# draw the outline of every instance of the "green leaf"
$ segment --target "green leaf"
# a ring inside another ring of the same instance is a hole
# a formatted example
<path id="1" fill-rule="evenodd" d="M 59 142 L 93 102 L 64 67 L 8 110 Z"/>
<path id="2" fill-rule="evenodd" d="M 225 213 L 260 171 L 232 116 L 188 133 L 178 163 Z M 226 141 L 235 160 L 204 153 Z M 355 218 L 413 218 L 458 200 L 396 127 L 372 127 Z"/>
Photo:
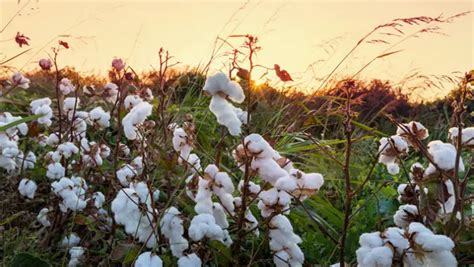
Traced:
<path id="1" fill-rule="evenodd" d="M 44 116 L 44 114 L 40 114 L 36 115 L 32 115 L 10 123 L 2 126 L 0 128 L 0 132 L 3 132 L 10 128 L 14 127 L 22 123 L 24 123 L 29 122 Z"/>
<path id="2" fill-rule="evenodd" d="M 11 263 L 11 267 L 26 267 L 30 266 L 41 267 L 47 267 L 51 266 L 51 264 L 40 258 L 28 253 L 18 253 L 20 254 L 16 254 Z"/>

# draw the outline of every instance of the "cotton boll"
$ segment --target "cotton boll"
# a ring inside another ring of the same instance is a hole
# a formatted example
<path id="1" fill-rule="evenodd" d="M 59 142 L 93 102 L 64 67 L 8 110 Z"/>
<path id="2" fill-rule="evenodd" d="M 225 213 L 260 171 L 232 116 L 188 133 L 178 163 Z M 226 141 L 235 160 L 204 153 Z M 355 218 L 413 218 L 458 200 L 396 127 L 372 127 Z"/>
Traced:
<path id="1" fill-rule="evenodd" d="M 30 80 L 22 75 L 20 72 L 15 72 L 11 78 L 12 87 L 19 87 L 23 89 L 27 89 L 29 88 Z"/>
<path id="2" fill-rule="evenodd" d="M 32 169 L 34 168 L 36 161 L 36 155 L 31 151 L 29 151 L 26 156 L 25 158 L 22 151 L 18 157 L 17 158 L 17 164 L 18 166 L 22 166 L 23 164 L 23 170 Z"/>
<path id="3" fill-rule="evenodd" d="M 28 127 L 26 123 L 21 123 L 17 125 L 10 127 L 4 131 L 3 131 L 7 136 L 12 137 L 16 137 L 18 134 L 19 131 L 22 135 L 26 135 L 28 131 Z M 2 113 L 4 114 L 0 114 L 0 126 L 3 126 L 20 120 L 23 118 L 20 116 L 13 116 L 11 113 L 7 112 Z"/>
<path id="4" fill-rule="evenodd" d="M 462 145 L 466 145 L 470 146 L 474 145 L 474 127 L 469 127 L 467 128 L 463 128 L 462 131 L 461 141 Z M 457 143 L 457 139 L 459 135 L 459 131 L 458 127 L 453 127 L 449 129 L 449 137 L 454 144 L 456 144 Z"/>
<path id="5" fill-rule="evenodd" d="M 202 266 L 202 262 L 200 258 L 194 253 L 189 255 L 180 257 L 178 261 L 178 267 L 198 267 Z"/>
<path id="6" fill-rule="evenodd" d="M 455 147 L 452 144 L 444 143 L 438 140 L 432 141 L 428 144 L 428 152 L 432 157 L 434 163 L 441 169 L 447 171 L 453 170 L 455 168 L 455 164 L 457 152 Z M 436 169 L 431 163 L 425 172 L 426 176 L 434 173 Z M 459 171 L 464 172 L 464 165 L 461 159 L 458 166 Z"/>
<path id="7" fill-rule="evenodd" d="M 184 162 L 188 162 L 190 155 L 191 150 L 192 152 L 192 143 L 184 129 L 180 127 L 175 127 L 177 128 L 174 128 L 172 141 L 174 150 L 179 153 L 178 163 L 182 164 L 184 160 Z"/>
<path id="8" fill-rule="evenodd" d="M 415 138 L 419 140 L 423 140 L 427 138 L 429 134 L 428 130 L 420 123 L 415 121 L 410 122 L 397 127 L 397 129 L 396 134 L 403 137 L 404 138 L 412 145 L 414 145 L 413 138 Z"/>
<path id="9" fill-rule="evenodd" d="M 198 184 L 198 190 L 196 195 L 195 198 L 196 205 L 195 205 L 194 209 L 198 214 L 202 214 L 206 213 L 208 214 L 212 214 L 212 193 L 210 190 L 209 186 L 209 182 L 205 180 L 200 178 Z"/>
<path id="10" fill-rule="evenodd" d="M 74 92 L 76 88 L 68 78 L 62 78 L 59 84 L 59 89 L 62 93 L 63 95 L 67 95 L 72 92 Z"/>
<path id="11" fill-rule="evenodd" d="M 71 112 L 78 109 L 80 104 L 80 99 L 75 97 L 68 97 L 64 99 L 63 110 L 67 113 Z"/>
<path id="12" fill-rule="evenodd" d="M 95 108 L 89 112 L 90 120 L 95 124 L 102 128 L 106 128 L 109 127 L 110 123 L 110 113 L 103 110 L 102 107 L 97 107 Z"/>
<path id="13" fill-rule="evenodd" d="M 158 211 L 153 211 L 151 204 L 151 198 L 144 197 L 145 193 L 147 196 L 149 192 L 141 192 L 143 198 L 145 198 L 145 203 L 140 197 L 138 192 L 132 187 L 128 188 L 125 188 L 119 191 L 116 197 L 112 202 L 111 209 L 114 214 L 114 218 L 117 223 L 124 226 L 126 232 L 145 244 L 148 248 L 152 248 L 157 244 L 158 236 L 155 235 L 156 224 L 153 220 L 153 213 Z M 147 208 L 144 211 L 143 207 Z"/>
<path id="14" fill-rule="evenodd" d="M 72 247 L 69 251 L 70 256 L 70 260 L 68 264 L 68 267 L 73 267 L 77 266 L 82 258 L 85 251 L 83 247 Z"/>
<path id="15" fill-rule="evenodd" d="M 37 120 L 39 124 L 44 124 L 42 125 L 50 126 L 52 123 L 51 119 L 53 115 L 53 114 L 52 110 L 50 106 L 52 102 L 51 99 L 47 98 L 40 98 L 42 99 L 33 100 L 30 104 L 31 110 L 34 115 L 44 115 L 37 119 Z"/>
<path id="16" fill-rule="evenodd" d="M 104 90 L 104 95 L 105 97 L 107 102 L 112 103 L 114 104 L 117 100 L 118 92 L 118 87 L 116 84 L 112 83 L 109 83 L 105 85 Z"/>
<path id="17" fill-rule="evenodd" d="M 143 102 L 143 100 L 137 95 L 129 95 L 125 98 L 124 103 L 125 108 L 129 110 L 133 108 L 139 104 Z"/>
<path id="18" fill-rule="evenodd" d="M 189 226 L 188 233 L 190 238 L 195 241 L 199 241 L 205 237 L 209 238 L 211 240 L 218 240 L 222 242 L 224 241 L 225 234 L 221 227 L 217 225 L 213 216 L 209 214 L 199 214 L 194 217 L 191 221 L 190 228 Z"/>
<path id="19" fill-rule="evenodd" d="M 228 78 L 226 74 L 220 72 L 213 75 L 207 77 L 203 90 L 213 96 L 221 94 L 227 97 L 232 101 L 236 103 L 241 103 L 244 101 L 245 97 L 243 90 L 238 83 L 232 81 Z"/>
<path id="20" fill-rule="evenodd" d="M 390 243 L 397 251 L 400 255 L 403 254 L 404 250 L 408 248 L 410 246 L 409 242 L 406 238 L 405 235 L 405 231 L 399 228 L 395 227 L 389 227 L 383 234 L 385 238 L 384 241 L 385 243 L 390 242 Z"/>
<path id="21" fill-rule="evenodd" d="M 383 246 L 383 241 L 381 237 L 380 236 L 380 232 L 376 232 L 372 233 L 366 233 L 362 234 L 359 238 L 359 244 L 363 247 L 373 248 Z"/>
<path id="22" fill-rule="evenodd" d="M 147 102 L 142 102 L 133 107 L 132 109 L 122 120 L 123 129 L 127 139 L 131 140 L 135 140 L 137 137 L 137 126 L 144 122 L 149 115 L 150 117 L 152 110 L 152 105 Z"/>
<path id="23" fill-rule="evenodd" d="M 52 190 L 57 196 L 61 197 L 62 201 L 60 205 L 61 210 L 65 213 L 69 209 L 73 211 L 81 210 L 86 207 L 87 203 L 84 199 L 84 189 L 76 184 L 71 179 L 64 177 L 59 180 L 54 182 L 51 184 Z"/>
<path id="24" fill-rule="evenodd" d="M 76 233 L 71 233 L 69 236 L 65 236 L 62 241 L 61 244 L 62 248 L 63 247 L 71 248 L 74 247 L 78 245 L 81 239 L 80 238 Z"/>
<path id="25" fill-rule="evenodd" d="M 77 154 L 79 151 L 78 147 L 76 146 L 71 142 L 66 142 L 64 143 L 59 145 L 58 148 L 58 152 L 66 158 L 66 159 L 70 157 L 74 154 Z"/>
<path id="26" fill-rule="evenodd" d="M 228 223 L 226 214 L 224 208 L 221 204 L 217 203 L 213 203 L 213 215 L 217 224 L 223 229 L 225 229 L 229 227 L 229 223 Z"/>
<path id="27" fill-rule="evenodd" d="M 153 253 L 153 254 L 150 252 L 145 252 L 141 254 L 140 254 L 135 262 L 134 266 L 137 267 L 162 267 L 163 265 L 161 258 Z"/>
<path id="28" fill-rule="evenodd" d="M 183 221 L 180 216 L 180 212 L 176 208 L 172 207 L 167 209 L 164 214 L 160 222 L 161 231 L 164 236 L 169 240 L 170 248 L 173 256 L 178 257 L 182 257 L 183 253 L 188 247 L 188 242 L 183 236 L 184 232 Z"/>
<path id="29" fill-rule="evenodd" d="M 58 145 L 59 143 L 59 133 L 53 133 L 49 135 L 46 141 L 46 142 L 49 146 L 53 146 L 53 147 Z"/>
<path id="30" fill-rule="evenodd" d="M 219 124 L 220 124 L 228 128 L 230 134 L 234 136 L 240 135 L 242 122 L 239 118 L 233 106 L 226 99 L 217 95 L 212 97 L 209 107 L 211 111 L 215 116 Z"/>
<path id="31" fill-rule="evenodd" d="M 37 220 L 44 226 L 47 227 L 51 226 L 51 222 L 50 222 L 48 217 L 49 209 L 47 208 L 42 208 L 37 216 Z"/>
<path id="32" fill-rule="evenodd" d="M 25 178 L 20 181 L 18 189 L 21 195 L 22 195 L 28 198 L 33 199 L 37 188 L 37 186 L 35 182 L 31 180 Z"/>
<path id="33" fill-rule="evenodd" d="M 50 179 L 52 180 L 56 180 L 61 178 L 64 177 L 65 173 L 65 169 L 60 163 L 56 162 L 48 165 L 47 170 L 46 176 Z"/>
<path id="34" fill-rule="evenodd" d="M 385 166 L 387 166 L 387 170 L 389 174 L 393 175 L 397 175 L 399 173 L 400 169 L 399 165 L 395 163 L 389 163 Z"/>
<path id="35" fill-rule="evenodd" d="M 393 256 L 393 252 L 389 247 L 383 246 L 381 247 L 373 248 L 360 263 L 359 261 L 359 266 L 376 267 L 391 267 L 392 265 Z"/>
<path id="36" fill-rule="evenodd" d="M 105 197 L 103 193 L 99 192 L 95 192 L 93 195 L 94 202 L 94 206 L 99 209 L 102 208 L 102 207 L 105 202 Z"/>
<path id="37" fill-rule="evenodd" d="M 444 182 L 447 192 L 449 196 L 450 197 L 446 196 L 444 197 L 448 197 L 445 203 L 440 203 L 441 209 L 438 211 L 440 215 L 449 214 L 454 210 L 455 202 L 456 202 L 455 197 L 454 186 L 451 180 L 448 180 Z"/>
<path id="38" fill-rule="evenodd" d="M 122 186 L 128 186 L 130 182 L 131 179 L 137 175 L 137 173 L 136 169 L 132 166 L 128 164 L 127 164 L 124 166 L 116 172 L 116 175 Z"/>
<path id="39" fill-rule="evenodd" d="M 405 205 L 401 205 L 398 210 L 393 217 L 395 225 L 399 227 L 405 228 L 408 227 L 412 220 L 416 218 L 418 214 L 418 210 L 416 206 L 411 204 L 407 204 Z"/>

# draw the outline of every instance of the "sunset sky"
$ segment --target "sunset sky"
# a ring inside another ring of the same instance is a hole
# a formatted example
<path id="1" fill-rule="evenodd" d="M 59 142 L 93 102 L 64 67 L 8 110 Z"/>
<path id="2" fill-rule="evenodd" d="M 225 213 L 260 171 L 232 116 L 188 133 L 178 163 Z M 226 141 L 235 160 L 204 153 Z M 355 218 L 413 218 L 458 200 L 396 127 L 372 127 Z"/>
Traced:
<path id="1" fill-rule="evenodd" d="M 316 79 L 324 76 L 332 69 L 360 38 L 377 25 L 399 18 L 418 16 L 449 16 L 474 9 L 472 1 L 324 1 L 320 0 L 294 1 L 257 0 L 249 1 L 214 1 L 185 0 L 179 1 L 115 1 L 111 0 L 89 1 L 23 1 L 0 0 L 0 24 L 2 28 L 17 10 L 23 6 L 28 5 L 0 36 L 0 58 L 14 55 L 26 48 L 19 48 L 12 39 L 18 31 L 31 38 L 30 45 L 33 50 L 9 63 L 12 67 L 26 71 L 37 66 L 37 60 L 47 56 L 47 52 L 61 39 L 69 41 L 71 48 L 60 55 L 60 66 L 70 65 L 83 72 L 102 74 L 110 67 L 111 58 L 120 57 L 137 70 L 148 70 L 157 65 L 157 53 L 160 47 L 166 48 L 184 66 L 196 66 L 208 62 L 216 36 L 226 37 L 231 34 L 253 34 L 259 37 L 262 48 L 258 55 L 257 63 L 270 67 L 277 63 L 292 74 L 296 85 L 306 88 L 318 87 Z M 458 19 L 452 23 L 439 25 L 443 34 L 430 34 L 410 39 L 391 50 L 404 50 L 400 53 L 377 61 L 362 73 L 362 78 L 374 78 L 389 79 L 396 83 L 405 76 L 416 71 L 428 75 L 441 75 L 459 71 L 463 72 L 474 67 L 473 44 L 474 15 L 470 14 Z M 364 44 L 340 67 L 339 75 L 352 74 L 391 45 L 380 44 Z M 223 56 L 216 59 L 212 67 L 213 71 L 221 69 L 228 60 Z M 393 37 L 378 35 L 393 44 L 399 40 Z M 403 27 L 409 33 L 422 28 L 418 27 Z M 241 40 L 230 39 L 231 43 L 237 46 Z M 224 46 L 221 52 L 230 51 L 230 47 Z M 272 73 L 267 79 L 277 80 Z M 439 91 L 430 94 L 444 94 L 447 92 Z M 70 37 L 57 37 L 64 34 Z"/>

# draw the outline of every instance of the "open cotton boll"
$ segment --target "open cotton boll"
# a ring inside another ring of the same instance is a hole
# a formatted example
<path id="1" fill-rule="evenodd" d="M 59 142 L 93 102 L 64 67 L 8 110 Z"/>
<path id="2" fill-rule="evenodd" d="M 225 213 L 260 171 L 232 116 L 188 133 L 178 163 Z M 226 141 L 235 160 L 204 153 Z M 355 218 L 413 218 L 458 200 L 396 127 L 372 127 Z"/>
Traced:
<path id="1" fill-rule="evenodd" d="M 117 224 L 123 225 L 126 233 L 132 235 L 149 248 L 153 247 L 157 244 L 158 238 L 155 230 L 157 226 L 152 215 L 158 211 L 152 209 L 152 198 L 144 196 L 146 195 L 150 196 L 148 191 L 144 192 L 148 188 L 131 184 L 134 186 L 120 190 L 115 198 L 112 202 L 111 209 L 114 214 L 114 218 Z M 139 191 L 136 191 L 137 186 Z"/>
<path id="2" fill-rule="evenodd" d="M 211 240 L 217 240 L 223 242 L 225 237 L 223 229 L 218 225 L 216 223 L 214 217 L 210 214 L 201 214 L 194 216 L 188 229 L 188 233 L 190 238 L 195 241 L 202 240 L 205 236 Z"/>
<path id="3" fill-rule="evenodd" d="M 102 208 L 102 207 L 105 202 L 105 197 L 103 193 L 99 192 L 95 192 L 93 195 L 94 202 L 94 206 L 99 209 Z"/>
<path id="4" fill-rule="evenodd" d="M 229 227 L 229 225 L 225 211 L 223 206 L 219 203 L 213 203 L 213 215 L 216 221 L 216 225 L 217 224 L 223 229 L 225 229 Z"/>
<path id="5" fill-rule="evenodd" d="M 153 106 L 147 102 L 142 102 L 133 107 L 132 109 L 122 120 L 123 129 L 126 137 L 130 140 L 135 140 L 137 137 L 137 126 L 145 121 L 147 117 L 151 115 L 152 110 Z"/>
<path id="6" fill-rule="evenodd" d="M 36 161 L 36 155 L 31 151 L 28 152 L 25 158 L 24 153 L 20 151 L 19 155 L 17 157 L 17 166 L 21 167 L 22 165 L 23 169 L 23 170 L 32 169 L 34 168 Z"/>
<path id="7" fill-rule="evenodd" d="M 384 238 L 384 243 L 386 244 L 389 242 L 396 250 L 400 255 L 408 248 L 409 248 L 410 244 L 405 235 L 405 231 L 399 228 L 395 227 L 388 227 L 383 234 Z"/>
<path id="8" fill-rule="evenodd" d="M 102 107 L 96 107 L 89 112 L 90 120 L 92 123 L 93 124 L 97 125 L 102 128 L 106 128 L 109 127 L 110 123 L 110 114 L 109 112 L 105 112 Z"/>
<path id="9" fill-rule="evenodd" d="M 13 137 L 16 136 L 20 131 L 21 135 L 26 135 L 28 131 L 28 127 L 26 123 L 21 123 L 17 125 L 10 127 L 2 132 L 6 133 L 9 137 Z M 22 119 L 22 117 L 20 116 L 13 116 L 11 113 L 7 112 L 2 113 L 4 114 L 0 114 L 0 127 L 17 121 Z"/>
<path id="10" fill-rule="evenodd" d="M 208 93 L 212 96 L 220 95 L 224 95 L 224 97 L 227 97 L 232 101 L 236 103 L 241 103 L 245 100 L 245 96 L 243 90 L 240 85 L 236 82 L 229 79 L 226 74 L 220 72 L 213 75 L 207 77 L 203 90 Z"/>
<path id="11" fill-rule="evenodd" d="M 461 144 L 470 146 L 474 145 L 474 127 L 467 127 L 469 128 L 464 128 L 462 129 Z M 459 131 L 458 127 L 453 127 L 449 129 L 449 137 L 454 144 L 456 144 L 458 136 L 459 136 Z"/>
<path id="12" fill-rule="evenodd" d="M 124 103 L 125 108 L 129 110 L 133 108 L 139 104 L 143 102 L 143 100 L 137 95 L 129 95 L 125 98 Z"/>
<path id="13" fill-rule="evenodd" d="M 270 190 L 262 191 L 259 195 L 259 201 L 257 205 L 260 210 L 263 217 L 267 217 L 271 215 L 275 211 L 280 211 L 284 214 L 289 214 L 289 207 L 291 200 L 291 196 L 287 192 L 278 190 L 275 188 L 268 189 Z"/>
<path id="14" fill-rule="evenodd" d="M 240 135 L 242 122 L 239 118 L 233 105 L 229 103 L 226 99 L 217 95 L 212 97 L 209 108 L 216 118 L 218 123 L 228 128 L 230 134 L 234 136 Z"/>
<path id="15" fill-rule="evenodd" d="M 77 110 L 80 106 L 80 99 L 75 97 L 68 97 L 64 99 L 63 110 L 68 113 L 69 113 L 69 111 Z"/>
<path id="16" fill-rule="evenodd" d="M 178 257 L 178 258 L 182 256 L 184 251 L 188 248 L 188 242 L 183 236 L 184 232 L 183 221 L 180 216 L 180 212 L 174 207 L 169 207 L 165 212 L 160 222 L 161 233 L 168 239 L 170 246 L 171 251 L 173 256 Z"/>
<path id="17" fill-rule="evenodd" d="M 455 202 L 456 202 L 455 197 L 454 186 L 451 180 L 448 180 L 444 182 L 444 183 L 446 187 L 446 190 L 449 196 L 450 197 L 446 196 L 444 197 L 448 197 L 446 201 L 444 203 L 440 203 L 441 209 L 437 212 L 442 215 L 446 214 L 450 214 L 454 210 Z"/>
<path id="18" fill-rule="evenodd" d="M 53 180 L 55 180 L 63 178 L 65 174 L 65 169 L 60 163 L 56 162 L 48 165 L 47 170 L 46 176 L 50 179 Z"/>
<path id="19" fill-rule="evenodd" d="M 61 244 L 62 247 L 66 247 L 69 248 L 74 247 L 78 245 L 81 239 L 80 238 L 76 233 L 72 233 L 68 236 L 65 236 L 62 241 Z"/>
<path id="20" fill-rule="evenodd" d="M 33 100 L 30 104 L 31 110 L 34 115 L 44 115 L 37 119 L 37 123 L 49 126 L 52 124 L 51 118 L 53 117 L 53 113 L 51 108 L 50 106 L 52 102 L 51 99 L 46 97 L 47 98 L 36 99 L 38 100 Z"/>
<path id="21" fill-rule="evenodd" d="M 59 84 L 59 89 L 62 93 L 63 95 L 67 95 L 72 92 L 74 92 L 76 88 L 68 78 L 62 78 Z"/>
<path id="22" fill-rule="evenodd" d="M 434 234 L 422 224 L 414 222 L 409 225 L 408 232 L 410 234 L 414 237 L 413 239 L 416 244 L 425 252 L 421 254 L 422 253 L 418 252 L 418 256 L 416 260 L 411 261 L 422 261 L 423 264 L 430 264 L 428 266 L 434 266 L 438 267 L 445 266 L 457 266 L 457 262 L 454 256 L 451 251 L 454 247 L 454 243 L 449 237 L 442 235 L 438 235 Z"/>
<path id="23" fill-rule="evenodd" d="M 270 236 L 270 248 L 275 254 L 274 258 L 274 263 L 278 266 L 301 266 L 304 261 L 304 255 L 301 250 L 297 244 L 302 242 L 301 238 L 297 235 L 293 233 L 293 228 L 289 220 L 283 215 L 279 214 L 272 218 L 269 225 L 270 227 L 269 238 Z"/>
<path id="24" fill-rule="evenodd" d="M 73 211 L 82 210 L 87 206 L 87 202 L 84 200 L 84 196 L 85 192 L 83 188 L 74 183 L 75 182 L 71 179 L 64 177 L 59 180 L 52 183 L 51 186 L 53 191 L 57 196 L 61 197 L 62 201 L 60 204 L 61 211 L 65 213 L 69 209 Z"/>
<path id="25" fill-rule="evenodd" d="M 381 246 L 383 247 L 379 247 L 371 249 L 368 253 L 360 257 L 360 261 L 358 257 L 358 266 L 371 267 L 390 267 L 392 266 L 393 256 L 393 252 L 390 247 L 385 246 Z"/>
<path id="26" fill-rule="evenodd" d="M 57 151 L 67 159 L 68 158 L 75 154 L 79 153 L 79 150 L 77 146 L 71 142 L 66 142 L 64 143 L 59 145 Z"/>
<path id="27" fill-rule="evenodd" d="M 200 258 L 194 253 L 192 253 L 192 254 L 180 257 L 178 261 L 178 267 L 198 267 L 202 266 L 202 262 Z"/>
<path id="28" fill-rule="evenodd" d="M 399 227 L 405 228 L 409 226 L 410 223 L 418 217 L 418 210 L 416 206 L 411 204 L 407 204 L 405 205 L 401 205 L 396 213 L 394 214 L 393 219 L 395 224 Z"/>
<path id="29" fill-rule="evenodd" d="M 72 247 L 69 251 L 70 256 L 70 260 L 68 264 L 68 267 L 74 267 L 78 265 L 81 259 L 82 259 L 85 252 L 85 249 L 82 247 Z"/>
<path id="30" fill-rule="evenodd" d="M 48 217 L 49 210 L 48 208 L 45 208 L 41 209 L 36 218 L 38 222 L 40 222 L 43 226 L 47 227 L 51 226 L 51 223 Z"/>
<path id="31" fill-rule="evenodd" d="M 431 141 L 428 145 L 428 152 L 431 156 L 434 163 L 441 169 L 447 171 L 454 170 L 456 163 L 456 156 L 457 152 L 455 147 L 451 144 L 447 143 L 443 143 L 442 141 L 437 140 Z M 436 167 L 432 164 L 430 164 L 424 174 L 429 175 L 436 172 Z M 460 172 L 464 172 L 464 165 L 462 159 L 459 162 L 458 169 Z"/>
<path id="32" fill-rule="evenodd" d="M 11 78 L 12 87 L 19 87 L 23 89 L 27 89 L 29 88 L 30 80 L 22 75 L 20 72 L 17 72 L 13 74 Z"/>
<path id="33" fill-rule="evenodd" d="M 411 121 L 411 122 L 405 124 L 401 124 L 401 126 L 398 126 L 397 129 L 396 134 L 405 138 L 405 139 L 409 141 L 407 142 L 413 145 L 413 137 L 414 137 L 419 140 L 423 140 L 427 138 L 429 135 L 428 129 L 427 129 L 420 123 L 415 121 Z"/>
<path id="34" fill-rule="evenodd" d="M 249 181 L 247 185 L 248 190 L 251 194 L 256 195 L 258 195 L 261 190 L 261 189 L 260 185 L 253 183 L 255 182 Z M 242 192 L 243 192 L 244 182 L 244 180 L 240 180 L 238 186 L 239 191 Z"/>
<path id="35" fill-rule="evenodd" d="M 107 102 L 112 103 L 114 104 L 117 100 L 118 92 L 118 86 L 114 83 L 107 83 L 104 87 L 104 95 Z"/>
<path id="36" fill-rule="evenodd" d="M 401 136 L 395 135 L 388 138 L 384 137 L 380 139 L 380 145 L 378 149 L 379 155 L 379 163 L 384 163 L 387 167 L 387 169 L 390 174 L 395 175 L 399 173 L 398 158 L 403 156 L 407 154 L 409 150 L 408 148 L 408 144 Z"/>
<path id="37" fill-rule="evenodd" d="M 194 199 L 196 203 L 194 209 L 197 214 L 211 214 L 213 213 L 212 206 L 212 192 L 208 181 L 201 178 L 199 178 L 198 185 L 198 189 L 196 195 Z"/>
<path id="38" fill-rule="evenodd" d="M 141 254 L 140 254 L 135 262 L 134 267 L 162 267 L 163 265 L 161 258 L 153 253 L 149 252 L 145 252 Z"/>
<path id="39" fill-rule="evenodd" d="M 177 128 L 174 128 L 172 141 L 174 150 L 179 153 L 179 155 L 178 162 L 181 164 L 188 161 L 189 159 L 190 153 L 192 150 L 192 144 L 189 139 L 187 134 L 184 129 L 180 127 L 175 127 Z"/>
<path id="40" fill-rule="evenodd" d="M 125 164 L 121 169 L 117 170 L 116 175 L 122 186 L 127 186 L 130 184 L 130 180 L 137 175 L 137 170 L 132 166 L 129 164 Z"/>
<path id="41" fill-rule="evenodd" d="M 37 186 L 35 182 L 31 180 L 24 178 L 20 181 L 18 189 L 21 195 L 31 199 L 33 199 L 37 188 Z"/>

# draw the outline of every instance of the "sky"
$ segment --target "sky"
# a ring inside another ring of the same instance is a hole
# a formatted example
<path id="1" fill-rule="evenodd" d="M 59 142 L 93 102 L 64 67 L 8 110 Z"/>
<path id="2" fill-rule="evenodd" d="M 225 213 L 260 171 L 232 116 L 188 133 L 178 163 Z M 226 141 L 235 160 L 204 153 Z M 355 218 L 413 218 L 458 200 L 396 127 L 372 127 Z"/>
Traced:
<path id="1" fill-rule="evenodd" d="M 159 1 L 121 0 L 76 1 L 68 0 L 40 0 L 22 1 L 0 0 L 0 23 L 1 29 L 21 7 L 26 6 L 23 10 L 0 35 L 0 59 L 14 55 L 26 49 L 18 47 L 12 39 L 18 31 L 29 37 L 31 51 L 9 62 L 10 66 L 25 71 L 36 68 L 38 60 L 47 56 L 59 39 L 69 42 L 71 49 L 60 53 L 59 66 L 74 66 L 77 70 L 91 74 L 105 74 L 113 57 L 120 57 L 136 70 L 150 70 L 158 65 L 158 51 L 160 47 L 167 49 L 181 67 L 203 65 L 208 62 L 217 36 L 225 38 L 233 34 L 250 34 L 258 36 L 261 49 L 257 54 L 256 63 L 270 68 L 276 63 L 289 71 L 295 81 L 290 83 L 278 83 L 274 74 L 270 73 L 258 81 L 270 80 L 278 86 L 296 86 L 310 90 L 318 89 L 321 78 L 326 76 L 361 38 L 379 24 L 387 23 L 397 18 L 420 16 L 449 16 L 474 9 L 474 1 L 403 1 L 386 1 L 382 0 L 364 1 L 350 0 L 346 1 L 308 0 L 304 1 L 260 0 L 241 1 L 223 0 L 206 1 L 202 0 Z M 409 38 L 392 48 L 388 48 L 404 37 L 378 34 L 367 40 L 382 39 L 389 43 L 364 43 L 337 69 L 336 76 L 352 75 L 373 58 L 386 52 L 402 50 L 393 55 L 376 60 L 360 74 L 360 79 L 378 78 L 398 83 L 411 74 L 418 73 L 428 76 L 454 75 L 474 68 L 473 39 L 474 15 L 470 14 L 447 24 L 430 24 L 430 26 L 439 26 L 438 34 L 422 34 L 416 38 Z M 225 44 L 211 66 L 211 71 L 220 71 L 230 63 L 225 53 L 233 49 Z M 407 36 L 425 26 L 405 26 L 403 30 Z M 430 96 L 447 94 L 449 88 L 423 93 Z M 231 45 L 238 47 L 243 39 L 227 38 Z M 265 69 L 259 68 L 254 76 L 259 78 Z"/>

